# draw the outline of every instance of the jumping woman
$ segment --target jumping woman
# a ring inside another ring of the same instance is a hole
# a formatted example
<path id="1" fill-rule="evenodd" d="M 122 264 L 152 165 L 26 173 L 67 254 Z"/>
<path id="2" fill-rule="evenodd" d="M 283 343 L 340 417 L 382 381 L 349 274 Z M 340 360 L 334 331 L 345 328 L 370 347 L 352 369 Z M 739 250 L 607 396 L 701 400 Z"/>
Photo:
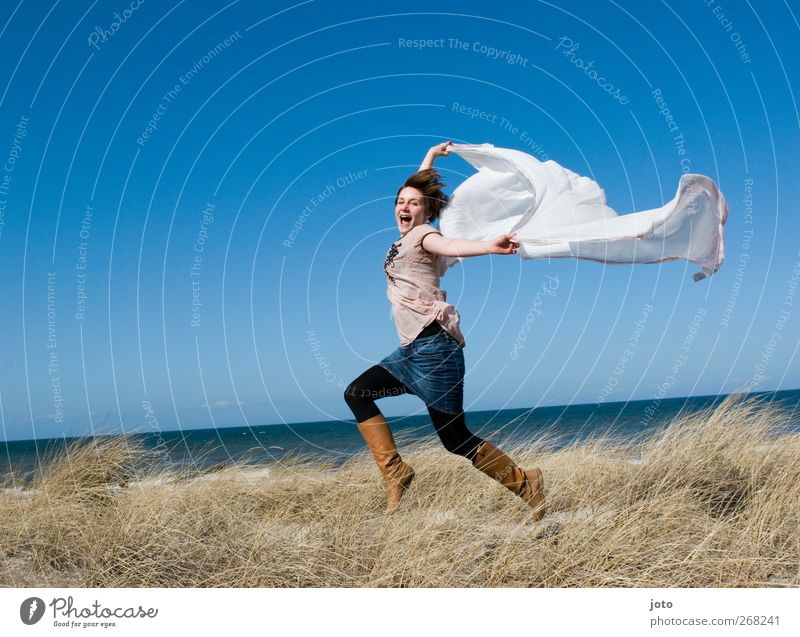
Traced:
<path id="1" fill-rule="evenodd" d="M 467 429 L 463 408 L 464 339 L 459 326 L 459 315 L 440 288 L 440 275 L 444 273 L 443 257 L 465 257 L 491 254 L 514 255 L 520 245 L 511 233 L 489 241 L 445 238 L 432 224 L 449 201 L 438 173 L 432 166 L 436 157 L 449 155 L 449 141 L 430 148 L 418 172 L 412 174 L 397 191 L 394 216 L 401 237 L 390 245 L 384 264 L 388 295 L 401 344 L 399 348 L 355 379 L 345 390 L 344 398 L 354 415 L 358 426 L 383 476 L 387 493 L 387 514 L 395 512 L 414 477 L 414 471 L 399 455 L 390 429 L 375 400 L 407 393 L 416 395 L 424 401 L 437 434 L 447 451 L 468 458 L 474 467 L 501 483 L 533 508 L 533 519 L 539 521 L 545 513 L 542 473 L 538 468 L 523 470 L 492 443 L 476 436 Z"/>

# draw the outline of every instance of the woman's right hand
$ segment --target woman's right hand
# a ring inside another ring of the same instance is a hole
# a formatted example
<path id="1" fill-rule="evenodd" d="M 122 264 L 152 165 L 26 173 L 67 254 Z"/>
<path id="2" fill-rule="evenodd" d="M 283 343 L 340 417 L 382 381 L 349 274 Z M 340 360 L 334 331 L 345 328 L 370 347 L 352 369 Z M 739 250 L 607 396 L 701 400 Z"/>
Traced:
<path id="1" fill-rule="evenodd" d="M 490 254 L 501 254 L 505 255 L 517 253 L 521 243 L 516 239 L 516 232 L 511 234 L 505 234 L 501 235 L 495 239 L 488 242 Z"/>

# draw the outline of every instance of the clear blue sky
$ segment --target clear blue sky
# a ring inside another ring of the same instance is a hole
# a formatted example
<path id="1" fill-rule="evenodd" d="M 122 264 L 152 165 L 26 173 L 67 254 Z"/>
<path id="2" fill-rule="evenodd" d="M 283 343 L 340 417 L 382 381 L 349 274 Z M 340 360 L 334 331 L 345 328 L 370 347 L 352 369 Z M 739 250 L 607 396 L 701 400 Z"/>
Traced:
<path id="1" fill-rule="evenodd" d="M 300 2 L 12 2 L 0 7 L 0 158 L 0 251 L 2 295 L 0 393 L 3 437 L 13 439 L 138 428 L 149 430 L 352 418 L 341 396 L 345 384 L 398 346 L 381 269 L 386 249 L 396 236 L 392 205 L 393 192 L 433 144 L 447 139 L 522 149 L 596 179 L 618 213 L 657 207 L 674 196 L 682 169 L 711 176 L 727 196 L 726 263 L 713 278 L 694 284 L 691 264 L 612 266 L 573 260 L 522 262 L 518 257 L 476 257 L 451 270 L 441 284 L 460 311 L 467 342 L 466 409 L 474 410 L 731 392 L 756 374 L 758 390 L 800 387 L 800 301 L 787 296 L 798 276 L 798 102 L 798 2 L 610 2 Z M 439 163 L 452 189 L 473 170 L 455 155 Z M 387 415 L 420 413 L 424 405 L 412 396 L 380 402 Z"/>

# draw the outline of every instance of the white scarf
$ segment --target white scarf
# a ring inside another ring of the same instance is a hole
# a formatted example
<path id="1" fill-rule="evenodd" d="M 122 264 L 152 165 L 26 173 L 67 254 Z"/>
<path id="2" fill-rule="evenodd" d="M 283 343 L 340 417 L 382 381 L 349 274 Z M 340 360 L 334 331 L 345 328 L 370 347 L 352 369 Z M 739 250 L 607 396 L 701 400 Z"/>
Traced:
<path id="1" fill-rule="evenodd" d="M 682 174 L 675 197 L 661 207 L 620 216 L 606 204 L 604 191 L 595 181 L 575 173 L 551 160 L 543 162 L 521 151 L 495 147 L 490 144 L 455 144 L 447 147 L 479 170 L 455 189 L 449 204 L 441 213 L 440 229 L 444 237 L 484 240 L 515 232 L 521 244 L 518 254 L 524 259 L 560 257 L 587 259 L 608 263 L 654 263 L 679 259 L 685 259 L 702 267 L 693 277 L 696 282 L 713 274 L 722 264 L 724 257 L 723 225 L 727 218 L 727 203 L 712 179 L 700 174 Z M 444 260 L 448 268 L 461 258 L 448 257 Z"/>

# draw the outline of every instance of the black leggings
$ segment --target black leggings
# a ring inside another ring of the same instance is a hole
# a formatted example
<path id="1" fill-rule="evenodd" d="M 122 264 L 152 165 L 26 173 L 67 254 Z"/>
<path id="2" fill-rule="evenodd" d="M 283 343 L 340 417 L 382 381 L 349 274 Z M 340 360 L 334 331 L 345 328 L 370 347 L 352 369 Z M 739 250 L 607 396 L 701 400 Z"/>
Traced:
<path id="1" fill-rule="evenodd" d="M 344 392 L 344 398 L 354 415 L 357 422 L 360 423 L 381 413 L 374 400 L 390 396 L 395 396 L 413 392 L 387 370 L 379 365 L 374 365 L 352 382 Z M 436 432 L 447 451 L 467 458 L 473 462 L 478 445 L 485 441 L 470 432 L 466 425 L 463 410 L 457 414 L 448 414 L 428 406 L 427 408 Z"/>

